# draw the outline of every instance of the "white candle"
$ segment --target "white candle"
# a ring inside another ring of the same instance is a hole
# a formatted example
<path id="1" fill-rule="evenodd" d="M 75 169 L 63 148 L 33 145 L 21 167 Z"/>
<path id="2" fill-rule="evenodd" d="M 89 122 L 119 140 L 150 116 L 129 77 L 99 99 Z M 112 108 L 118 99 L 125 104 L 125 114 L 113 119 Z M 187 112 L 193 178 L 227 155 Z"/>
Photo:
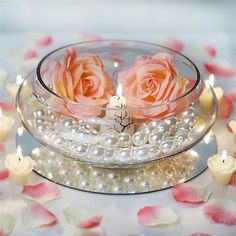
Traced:
<path id="1" fill-rule="evenodd" d="M 236 121 L 232 120 L 231 120 L 228 125 L 229 125 L 229 127 L 232 131 L 234 139 L 234 143 L 236 146 Z"/>
<path id="2" fill-rule="evenodd" d="M 5 161 L 5 165 L 9 171 L 9 180 L 13 183 L 17 185 L 24 185 L 27 181 L 28 177 L 32 171 L 34 167 L 35 163 L 35 161 L 30 158 L 32 157 L 27 156 L 23 157 L 21 153 L 21 149 L 20 146 L 18 146 L 17 151 L 17 153 L 8 154 Z"/>
<path id="3" fill-rule="evenodd" d="M 6 88 L 9 95 L 12 100 L 15 101 L 16 95 L 18 91 L 20 85 L 23 81 L 23 79 L 21 75 L 17 75 L 16 79 L 16 83 L 11 83 L 7 84 Z"/>
<path id="4" fill-rule="evenodd" d="M 106 111 L 106 117 L 108 124 L 108 131 L 112 133 L 118 133 L 125 132 L 131 134 L 134 132 L 134 127 L 133 120 L 129 115 L 127 110 L 126 109 L 126 100 L 122 95 L 122 87 L 120 83 L 117 88 L 117 90 L 116 95 L 111 97 L 107 106 L 105 107 L 109 109 L 107 110 Z M 109 110 L 110 109 L 115 109 L 113 110 Z"/>
<path id="5" fill-rule="evenodd" d="M 231 177 L 236 169 L 236 160 L 231 156 L 227 155 L 227 151 L 226 153 L 225 149 L 222 153 L 222 155 L 217 154 L 212 156 L 208 159 L 208 166 L 212 174 L 214 180 L 216 184 L 223 186 L 228 184 L 231 178 Z"/>
<path id="6" fill-rule="evenodd" d="M 223 89 L 220 87 L 214 87 L 214 76 L 212 73 L 209 77 L 209 79 L 207 81 L 206 86 L 203 91 L 199 98 L 200 103 L 203 108 L 203 109 L 208 110 L 211 105 L 213 101 L 213 97 L 211 91 L 211 87 L 212 87 L 216 96 L 218 102 L 218 104 L 223 97 L 224 95 Z"/>
<path id="7" fill-rule="evenodd" d="M 10 134 L 12 129 L 15 122 L 14 118 L 10 116 L 4 116 L 2 113 L 1 106 L 0 108 L 0 142 L 4 141 L 8 138 Z"/>

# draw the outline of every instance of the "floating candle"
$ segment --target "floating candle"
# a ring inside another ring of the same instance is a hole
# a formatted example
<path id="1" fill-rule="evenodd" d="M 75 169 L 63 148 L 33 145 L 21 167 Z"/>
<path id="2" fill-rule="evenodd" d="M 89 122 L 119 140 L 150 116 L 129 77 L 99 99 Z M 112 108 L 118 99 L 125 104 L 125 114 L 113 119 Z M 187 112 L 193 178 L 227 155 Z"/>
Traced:
<path id="1" fill-rule="evenodd" d="M 18 146 L 17 151 L 17 153 L 14 153 L 7 155 L 5 162 L 5 165 L 9 171 L 9 180 L 13 183 L 17 185 L 24 185 L 27 181 L 28 177 L 32 171 L 35 164 L 35 161 L 30 158 L 32 157 L 27 156 L 23 157 L 22 155 L 21 148 L 22 147 Z"/>
<path id="2" fill-rule="evenodd" d="M 16 95 L 18 91 L 20 85 L 23 81 L 23 79 L 21 75 L 17 75 L 16 79 L 16 83 L 11 83 L 7 84 L 6 88 L 9 95 L 12 100 L 14 101 L 16 97 Z"/>
<path id="3" fill-rule="evenodd" d="M 0 142 L 5 141 L 8 137 L 9 136 L 13 126 L 15 122 L 14 118 L 10 116 L 4 116 L 2 113 L 1 106 L 0 108 Z"/>
<path id="4" fill-rule="evenodd" d="M 213 87 L 214 85 L 214 76 L 215 75 L 211 74 L 208 79 L 205 87 L 202 93 L 199 98 L 200 103 L 204 110 L 208 110 L 211 105 L 213 101 L 213 97 L 211 91 L 211 87 L 212 87 L 216 96 L 218 102 L 223 98 L 224 94 L 223 89 L 220 87 Z"/>
<path id="5" fill-rule="evenodd" d="M 216 184 L 223 186 L 228 184 L 232 175 L 236 169 L 236 160 L 231 156 L 227 155 L 227 152 L 224 150 L 221 155 L 217 154 L 212 156 L 208 159 L 208 166 L 212 174 L 214 180 Z"/>
<path id="6" fill-rule="evenodd" d="M 106 110 L 106 116 L 109 128 L 110 133 L 118 133 L 125 132 L 131 134 L 133 133 L 134 129 L 133 119 L 129 116 L 128 112 L 126 109 L 126 100 L 122 95 L 122 87 L 120 83 L 117 88 L 117 90 L 116 95 L 111 97 L 107 106 L 105 107 L 109 109 Z"/>
<path id="7" fill-rule="evenodd" d="M 234 143 L 236 146 L 236 121 L 232 120 L 231 120 L 228 125 L 229 125 L 229 127 L 232 131 L 234 139 Z"/>

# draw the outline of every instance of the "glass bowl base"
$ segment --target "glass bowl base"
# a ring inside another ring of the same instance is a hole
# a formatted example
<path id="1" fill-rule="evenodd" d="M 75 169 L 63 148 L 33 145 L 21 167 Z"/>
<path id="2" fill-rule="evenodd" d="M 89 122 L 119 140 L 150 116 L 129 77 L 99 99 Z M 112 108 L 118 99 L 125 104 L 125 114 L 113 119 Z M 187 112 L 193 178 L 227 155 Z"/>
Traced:
<path id="1" fill-rule="evenodd" d="M 207 167 L 207 159 L 217 152 L 217 145 L 214 133 L 211 131 L 195 146 L 189 150 L 170 158 L 166 158 L 160 161 L 155 161 L 139 165 L 132 168 L 114 168 L 94 167 L 90 165 L 82 164 L 70 158 L 66 157 L 36 141 L 25 129 L 23 134 L 16 137 L 16 143 L 22 147 L 23 155 L 30 155 L 36 161 L 35 172 L 44 177 L 52 181 L 65 186 L 76 189 L 95 193 L 118 194 L 132 194 L 149 192 L 161 190 L 171 187 L 177 183 L 181 182 L 185 182 L 194 178 L 204 171 Z"/>

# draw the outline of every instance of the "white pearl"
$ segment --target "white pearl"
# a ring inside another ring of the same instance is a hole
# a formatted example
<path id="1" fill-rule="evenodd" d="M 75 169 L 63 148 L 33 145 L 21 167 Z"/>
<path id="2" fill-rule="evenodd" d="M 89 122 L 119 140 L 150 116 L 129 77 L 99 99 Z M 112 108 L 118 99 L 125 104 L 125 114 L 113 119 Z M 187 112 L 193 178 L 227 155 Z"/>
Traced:
<path id="1" fill-rule="evenodd" d="M 134 159 L 137 160 L 147 160 L 148 158 L 148 153 L 149 155 L 148 150 L 148 149 L 144 147 L 140 147 L 140 148 L 135 149 L 132 153 Z"/>
<path id="2" fill-rule="evenodd" d="M 193 127 L 196 121 L 195 117 L 193 116 L 185 116 L 182 120 L 183 123 L 189 125 L 191 127 Z"/>
<path id="3" fill-rule="evenodd" d="M 154 157 L 152 156 L 156 157 L 160 155 L 161 153 L 161 151 L 159 147 L 155 145 L 151 146 L 149 146 L 148 151 L 149 149 L 150 157 Z"/>
<path id="4" fill-rule="evenodd" d="M 113 135 L 105 135 L 105 137 L 103 137 L 101 144 L 106 147 L 110 148 L 114 148 L 118 146 L 118 139 Z"/>
<path id="5" fill-rule="evenodd" d="M 142 132 L 138 131 L 139 132 L 134 133 L 132 137 L 132 141 L 135 146 L 141 146 L 147 143 L 148 139 L 146 134 Z"/>
<path id="6" fill-rule="evenodd" d="M 164 135 L 163 137 L 163 133 L 159 132 L 154 132 L 150 134 L 149 133 L 148 139 L 149 143 L 153 145 L 159 144 L 163 139 Z"/>
<path id="7" fill-rule="evenodd" d="M 91 146 L 89 150 L 89 153 L 91 157 L 92 158 L 97 160 L 102 159 L 102 158 L 104 155 L 104 149 L 102 147 L 98 146 Z"/>
<path id="8" fill-rule="evenodd" d="M 117 156 L 118 160 L 122 162 L 127 162 L 131 160 L 132 160 L 131 152 L 130 149 L 122 149 L 118 151 Z"/>
<path id="9" fill-rule="evenodd" d="M 121 147 L 127 147 L 131 145 L 131 138 L 129 134 L 125 133 L 120 133 L 118 136 L 118 140 L 120 148 Z"/>
<path id="10" fill-rule="evenodd" d="M 34 113 L 34 117 L 37 118 L 44 118 L 46 114 L 44 110 L 42 109 L 37 109 Z"/>
<path id="11" fill-rule="evenodd" d="M 163 141 L 160 145 L 161 152 L 162 151 L 165 153 L 169 153 L 174 150 L 175 145 L 173 140 L 167 140 Z"/>
<path id="12" fill-rule="evenodd" d="M 107 149 L 106 148 L 105 153 L 104 161 L 112 161 L 110 160 L 114 159 L 114 157 L 115 151 L 112 149 Z"/>
<path id="13" fill-rule="evenodd" d="M 166 123 L 162 122 L 163 123 L 159 123 L 155 129 L 155 132 L 160 132 L 164 134 L 168 134 L 170 130 L 170 126 Z"/>
<path id="14" fill-rule="evenodd" d="M 188 141 L 189 137 L 187 133 L 185 132 L 181 133 L 179 133 L 174 137 L 176 145 L 179 146 L 185 145 Z"/>
<path id="15" fill-rule="evenodd" d="M 62 123 L 63 127 L 68 128 L 66 127 L 70 127 L 76 124 L 76 121 L 70 118 L 66 118 L 68 119 L 62 119 Z"/>
<path id="16" fill-rule="evenodd" d="M 44 132 L 46 130 L 46 126 L 43 124 L 40 123 L 35 125 L 37 126 L 35 127 L 38 132 Z"/>
<path id="17" fill-rule="evenodd" d="M 53 140 L 54 144 L 57 146 L 63 146 L 65 143 L 66 142 L 64 138 L 62 137 L 58 137 L 57 135 Z"/>
<path id="18" fill-rule="evenodd" d="M 77 144 L 79 145 L 74 145 L 73 149 L 72 147 L 73 151 L 75 151 L 76 154 L 81 157 L 85 155 L 87 151 L 87 145 L 83 144 Z"/>

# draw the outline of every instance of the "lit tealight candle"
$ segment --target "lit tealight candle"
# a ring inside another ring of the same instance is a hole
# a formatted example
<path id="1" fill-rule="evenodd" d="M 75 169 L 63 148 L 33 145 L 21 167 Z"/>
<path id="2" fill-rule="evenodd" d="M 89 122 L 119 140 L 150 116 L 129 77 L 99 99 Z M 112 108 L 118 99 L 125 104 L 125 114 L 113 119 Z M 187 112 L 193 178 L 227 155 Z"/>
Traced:
<path id="1" fill-rule="evenodd" d="M 109 129 L 110 132 L 114 133 L 118 133 L 125 132 L 131 134 L 133 133 L 134 129 L 133 119 L 129 116 L 128 112 L 126 109 L 126 100 L 122 95 L 122 87 L 120 83 L 117 88 L 117 90 L 116 95 L 111 97 L 107 106 L 105 107 L 109 109 L 106 112 L 106 117 L 108 121 Z"/>
<path id="2" fill-rule="evenodd" d="M 213 97 L 211 91 L 211 87 L 212 87 L 216 96 L 218 102 L 223 98 L 224 94 L 223 89 L 220 87 L 214 87 L 214 76 L 212 73 L 209 77 L 209 79 L 207 81 L 206 86 L 203 91 L 199 98 L 200 103 L 203 108 L 203 109 L 208 110 L 213 100 Z"/>
<path id="3" fill-rule="evenodd" d="M 232 120 L 231 120 L 228 125 L 229 125 L 229 127 L 232 131 L 234 139 L 235 146 L 236 144 L 236 121 Z"/>
<path id="4" fill-rule="evenodd" d="M 219 185 L 223 186 L 228 184 L 230 180 L 232 175 L 236 169 L 236 160 L 231 156 L 227 155 L 227 152 L 224 150 L 221 155 L 217 154 L 212 156 L 208 159 L 208 166 L 213 176 L 214 181 Z"/>
<path id="5" fill-rule="evenodd" d="M 16 79 L 16 83 L 11 83 L 7 84 L 6 88 L 9 95 L 12 100 L 15 101 L 16 95 L 18 91 L 20 85 L 23 81 L 23 79 L 21 75 L 17 75 Z"/>
<path id="6" fill-rule="evenodd" d="M 6 116 L 2 114 L 2 111 L 0 106 L 0 142 L 5 141 L 7 139 L 10 134 L 12 129 L 15 122 L 14 118 L 10 116 Z"/>
<path id="7" fill-rule="evenodd" d="M 17 185 L 24 185 L 27 181 L 28 177 L 32 171 L 34 167 L 35 163 L 35 161 L 30 158 L 32 157 L 27 156 L 23 157 L 21 153 L 21 148 L 22 147 L 18 146 L 17 151 L 17 153 L 8 154 L 5 161 L 5 165 L 9 171 L 9 180 L 13 183 Z"/>

